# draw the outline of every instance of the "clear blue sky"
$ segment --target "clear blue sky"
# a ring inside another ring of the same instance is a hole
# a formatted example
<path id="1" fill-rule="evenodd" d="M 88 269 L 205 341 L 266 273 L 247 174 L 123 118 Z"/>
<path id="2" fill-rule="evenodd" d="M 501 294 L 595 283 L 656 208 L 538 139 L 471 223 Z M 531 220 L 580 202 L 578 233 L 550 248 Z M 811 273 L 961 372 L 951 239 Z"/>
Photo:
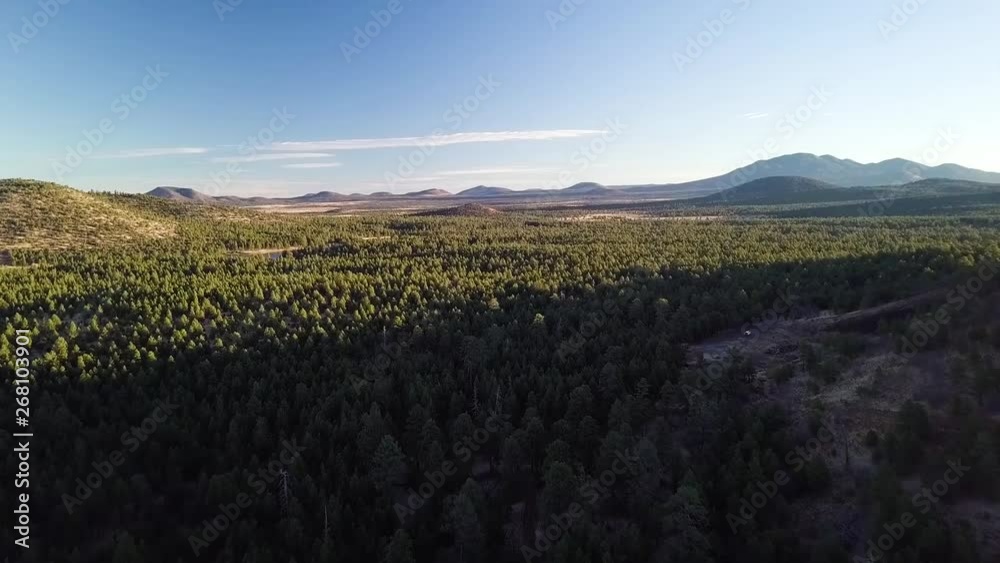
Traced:
<path id="1" fill-rule="evenodd" d="M 53 0 L 49 17 L 37 0 L 7 0 L 0 8 L 4 44 L 0 46 L 0 176 L 57 180 L 81 188 L 144 191 L 159 185 L 191 186 L 215 193 L 287 195 L 327 189 L 346 192 L 405 191 L 435 187 L 458 189 L 480 184 L 547 188 L 586 180 L 614 184 L 684 181 L 725 172 L 757 156 L 810 152 L 870 162 L 899 156 L 919 160 L 946 129 L 957 135 L 938 160 L 1000 171 L 1000 58 L 1000 4 L 994 0 L 851 0 L 815 3 L 798 0 L 357 0 L 353 1 L 175 0 L 168 2 L 121 0 Z M 371 11 L 397 10 L 385 24 L 376 23 Z M 378 35 L 355 43 L 356 29 L 367 26 Z M 887 29 L 896 5 L 911 12 Z M 67 155 L 68 146 L 90 153 L 77 161 Z M 797 110 L 807 119 L 793 123 L 782 116 Z M 604 132 L 615 119 L 624 127 L 618 134 Z M 687 48 L 701 33 L 702 53 Z M 473 111 L 449 109 L 465 101 Z M 22 18 L 45 23 L 34 30 Z M 88 135 L 103 124 L 109 132 Z M 823 88 L 825 101 L 810 92 Z"/>

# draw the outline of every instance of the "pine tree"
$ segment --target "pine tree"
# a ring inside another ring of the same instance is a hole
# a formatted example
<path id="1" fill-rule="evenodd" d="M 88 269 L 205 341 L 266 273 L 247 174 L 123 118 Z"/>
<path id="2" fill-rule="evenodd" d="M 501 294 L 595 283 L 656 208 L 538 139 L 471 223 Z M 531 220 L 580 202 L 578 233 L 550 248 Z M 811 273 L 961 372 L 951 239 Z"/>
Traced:
<path id="1" fill-rule="evenodd" d="M 404 481 L 407 471 L 404 454 L 396 441 L 393 437 L 386 435 L 382 439 L 372 458 L 371 467 L 372 479 L 375 485 L 380 491 L 387 492 L 389 488 Z"/>

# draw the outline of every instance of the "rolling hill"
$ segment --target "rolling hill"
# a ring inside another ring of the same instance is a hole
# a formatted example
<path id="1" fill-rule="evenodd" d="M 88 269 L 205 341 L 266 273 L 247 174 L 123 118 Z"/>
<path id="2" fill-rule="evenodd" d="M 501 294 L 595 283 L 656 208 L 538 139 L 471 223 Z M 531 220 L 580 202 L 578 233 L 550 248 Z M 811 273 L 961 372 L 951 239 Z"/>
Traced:
<path id="1" fill-rule="evenodd" d="M 312 193 L 301 196 L 290 198 L 273 198 L 269 201 L 276 202 L 299 203 L 327 203 L 347 200 L 352 199 L 348 196 L 330 191 L 320 191 L 322 192 Z"/>
<path id="2" fill-rule="evenodd" d="M 839 201 L 859 198 L 858 192 L 809 178 L 797 176 L 779 176 L 758 179 L 697 200 L 706 203 L 755 204 L 767 205 L 832 201 Z"/>
<path id="3" fill-rule="evenodd" d="M 158 187 L 150 191 L 145 195 L 176 201 L 191 202 L 210 202 L 215 200 L 216 198 L 190 188 L 174 187 L 165 187 Z"/>
<path id="4" fill-rule="evenodd" d="M 0 249 L 25 248 L 44 248 L 55 249 L 152 239 L 168 237 L 174 235 L 175 223 L 171 218 L 143 212 L 115 200 L 115 196 L 82 192 L 60 185 L 30 180 L 0 180 L 0 206 L 5 212 L 0 220 Z M 169 201 L 160 204 L 170 205 Z"/>
<path id="5" fill-rule="evenodd" d="M 404 194 L 405 196 L 414 197 L 447 197 L 452 195 L 451 193 L 445 190 L 439 189 L 428 189 L 424 190 L 412 192 Z"/>
<path id="6" fill-rule="evenodd" d="M 187 193 L 186 189 L 164 188 L 158 198 L 145 195 L 85 192 L 53 183 L 22 179 L 0 179 L 0 209 L 5 210 L 0 219 L 0 252 L 17 248 L 62 249 L 153 241 L 176 236 L 182 220 L 203 218 L 230 219 L 246 222 L 249 217 L 259 217 L 260 212 L 217 205 L 190 205 L 187 201 L 202 201 L 197 193 Z"/>
<path id="7" fill-rule="evenodd" d="M 353 199 L 353 197 L 329 191 L 323 191 L 315 193 L 310 193 L 299 196 L 284 198 L 221 196 L 212 196 L 191 188 L 165 187 L 157 187 L 144 195 L 180 202 L 191 203 L 214 203 L 230 205 L 245 205 L 297 204 L 320 203 L 326 203 Z"/>
<path id="8" fill-rule="evenodd" d="M 810 178 L 794 176 L 778 176 L 754 180 L 722 192 L 691 200 L 695 204 L 780 205 L 909 198 L 934 198 L 964 196 L 990 196 L 1000 193 L 1000 184 L 990 184 L 968 181 L 941 179 L 927 179 L 901 185 L 842 187 Z"/>
<path id="9" fill-rule="evenodd" d="M 490 198 L 516 195 L 515 191 L 507 188 L 499 187 L 480 186 L 473 187 L 456 193 L 457 197 L 476 198 Z"/>
<path id="10" fill-rule="evenodd" d="M 618 192 L 618 191 L 597 183 L 591 182 L 582 182 L 566 188 L 559 191 L 561 194 L 572 195 L 585 195 L 589 196 L 600 195 L 610 195 Z"/>
<path id="11" fill-rule="evenodd" d="M 995 193 L 1000 191 L 1000 183 L 989 183 L 974 181 L 958 180 L 939 178 L 932 178 L 909 183 L 898 188 L 908 195 L 938 195 L 945 196 L 965 194 L 969 195 Z"/>

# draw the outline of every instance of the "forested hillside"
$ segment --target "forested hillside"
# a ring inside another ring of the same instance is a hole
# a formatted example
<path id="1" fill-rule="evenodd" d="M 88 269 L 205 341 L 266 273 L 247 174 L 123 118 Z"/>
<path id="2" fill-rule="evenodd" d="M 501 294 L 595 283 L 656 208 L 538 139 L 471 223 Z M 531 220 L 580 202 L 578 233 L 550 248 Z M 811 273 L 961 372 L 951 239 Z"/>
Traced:
<path id="1" fill-rule="evenodd" d="M 7 179 L 0 181 L 0 209 L 4 210 L 0 222 L 0 249 L 29 248 L 64 249 L 138 243 L 174 238 L 177 234 L 179 219 L 190 219 L 189 225 L 195 225 L 194 219 L 211 220 L 217 225 L 245 222 L 251 219 L 267 223 L 266 216 L 225 207 L 184 205 L 152 197 L 121 194 L 81 192 L 62 185 L 31 180 Z"/>
<path id="2" fill-rule="evenodd" d="M 13 379 L 15 329 L 32 332 L 33 544 L 24 561 L 131 562 L 535 561 L 842 562 L 863 554 L 909 507 L 913 488 L 939 480 L 949 461 L 961 459 L 969 474 L 886 550 L 890 562 L 989 561 L 991 539 L 951 508 L 970 499 L 993 511 L 1000 480 L 1000 427 L 994 413 L 1000 385 L 995 276 L 985 276 L 1000 258 L 1000 222 L 924 217 L 685 221 L 580 221 L 516 213 L 458 216 L 285 217 L 129 196 L 79 194 L 57 186 L 22 185 L 0 189 L 5 214 L 0 246 L 11 257 L 0 269 L 0 374 Z M 761 352 L 769 363 L 738 354 L 717 360 L 691 352 L 699 343 L 736 328 L 754 338 L 780 320 L 818 319 L 928 294 L 919 307 L 890 309 L 895 313 Z M 941 362 L 942 400 L 878 389 L 906 379 L 911 359 L 899 359 L 914 313 L 935 313 L 952 287 L 981 281 L 947 323 L 940 323 L 919 361 Z M 837 439 L 802 459 L 789 455 L 818 436 L 826 413 L 858 400 L 872 417 L 837 418 Z M 840 388 L 879 341 L 898 362 L 868 374 L 873 382 L 842 397 Z M 790 478 L 748 517 L 742 506 L 781 470 Z M 15 473 L 14 438 L 0 430 L 5 474 Z M 13 386 L 3 386 L 0 403 L 14 403 Z M 9 545 L 14 532 L 6 526 L 0 536 Z"/>

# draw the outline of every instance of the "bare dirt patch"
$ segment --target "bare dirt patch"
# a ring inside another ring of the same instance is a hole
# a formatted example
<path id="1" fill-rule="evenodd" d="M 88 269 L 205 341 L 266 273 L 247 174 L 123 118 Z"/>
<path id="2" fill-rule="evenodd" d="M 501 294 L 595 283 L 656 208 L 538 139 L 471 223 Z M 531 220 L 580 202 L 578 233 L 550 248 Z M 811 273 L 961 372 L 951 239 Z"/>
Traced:
<path id="1" fill-rule="evenodd" d="M 277 260 L 283 257 L 286 252 L 291 252 L 300 250 L 304 247 L 296 246 L 291 247 L 256 249 L 236 251 L 236 254 L 246 256 L 264 256 L 271 260 Z"/>
<path id="2" fill-rule="evenodd" d="M 572 222 L 581 222 L 611 220 L 622 220 L 637 221 L 641 220 L 664 221 L 710 221 L 722 219 L 722 216 L 716 215 L 692 215 L 670 216 L 652 216 L 635 212 L 623 212 L 611 212 L 591 213 L 567 217 L 561 220 Z"/>
<path id="3" fill-rule="evenodd" d="M 298 246 L 291 246 L 293 247 L 273 248 L 243 250 L 239 251 L 240 254 L 251 255 L 257 255 L 278 254 L 293 251 L 300 250 L 304 247 Z"/>
<path id="4" fill-rule="evenodd" d="M 862 516 L 866 512 L 857 506 L 857 489 L 876 468 L 870 450 L 864 443 L 865 435 L 872 429 L 882 437 L 891 429 L 902 406 L 910 400 L 926 403 L 933 408 L 946 408 L 948 398 L 961 392 L 948 373 L 949 351 L 922 349 L 907 355 L 896 352 L 893 335 L 877 333 L 878 321 L 908 315 L 916 308 L 943 299 L 945 292 L 933 291 L 883 305 L 840 314 L 825 313 L 797 319 L 781 319 L 748 337 L 741 331 L 731 330 L 689 347 L 689 364 L 720 361 L 733 351 L 753 362 L 756 378 L 764 393 L 762 400 L 776 401 L 784 407 L 796 425 L 803 425 L 814 408 L 820 408 L 836 431 L 837 438 L 832 448 L 822 452 L 832 476 L 831 488 L 825 494 L 799 499 L 789 507 L 804 537 L 822 537 L 824 531 L 836 530 L 838 535 L 854 545 L 865 539 L 870 523 Z M 953 521 L 967 520 L 975 527 L 981 549 L 987 554 L 1000 554 L 1000 504 L 976 499 L 943 505 L 945 514 Z M 821 360 L 837 353 L 823 347 L 830 339 L 848 333 L 864 344 L 861 353 L 844 360 L 832 381 L 819 381 L 805 369 L 800 344 L 804 342 L 816 347 Z M 794 366 L 794 375 L 784 382 L 769 381 L 772 368 L 786 365 Z"/>

